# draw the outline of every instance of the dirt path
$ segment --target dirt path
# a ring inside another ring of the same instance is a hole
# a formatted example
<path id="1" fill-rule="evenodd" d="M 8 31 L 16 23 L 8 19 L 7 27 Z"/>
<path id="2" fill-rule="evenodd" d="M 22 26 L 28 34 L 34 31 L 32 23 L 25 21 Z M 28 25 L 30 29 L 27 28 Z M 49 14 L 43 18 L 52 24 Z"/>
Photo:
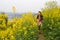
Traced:
<path id="1" fill-rule="evenodd" d="M 44 40 L 44 38 L 43 34 L 38 34 L 38 40 Z"/>

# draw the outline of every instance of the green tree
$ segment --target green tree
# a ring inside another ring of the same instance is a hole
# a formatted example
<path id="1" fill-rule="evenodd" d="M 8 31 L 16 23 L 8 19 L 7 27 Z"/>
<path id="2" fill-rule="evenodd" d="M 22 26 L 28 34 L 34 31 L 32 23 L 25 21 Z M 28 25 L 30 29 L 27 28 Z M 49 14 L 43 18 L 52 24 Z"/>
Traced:
<path id="1" fill-rule="evenodd" d="M 46 8 L 50 8 L 50 9 L 58 7 L 57 6 L 57 2 L 55 1 L 48 1 L 50 2 L 46 2 L 45 6 L 46 4 Z"/>

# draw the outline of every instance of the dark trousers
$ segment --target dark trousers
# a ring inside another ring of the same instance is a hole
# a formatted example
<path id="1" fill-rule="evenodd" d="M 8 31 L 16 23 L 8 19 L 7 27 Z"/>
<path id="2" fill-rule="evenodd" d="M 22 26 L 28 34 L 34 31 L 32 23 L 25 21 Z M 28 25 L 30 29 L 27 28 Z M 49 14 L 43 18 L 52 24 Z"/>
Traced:
<path id="1" fill-rule="evenodd" d="M 38 30 L 40 30 L 41 25 L 38 25 Z"/>

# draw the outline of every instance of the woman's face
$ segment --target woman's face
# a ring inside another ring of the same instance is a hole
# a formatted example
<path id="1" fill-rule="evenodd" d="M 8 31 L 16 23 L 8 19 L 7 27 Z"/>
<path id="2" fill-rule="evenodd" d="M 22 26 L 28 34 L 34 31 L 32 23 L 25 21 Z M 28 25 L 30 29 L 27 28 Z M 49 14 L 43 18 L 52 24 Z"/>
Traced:
<path id="1" fill-rule="evenodd" d="M 40 15 L 39 11 L 38 14 Z"/>

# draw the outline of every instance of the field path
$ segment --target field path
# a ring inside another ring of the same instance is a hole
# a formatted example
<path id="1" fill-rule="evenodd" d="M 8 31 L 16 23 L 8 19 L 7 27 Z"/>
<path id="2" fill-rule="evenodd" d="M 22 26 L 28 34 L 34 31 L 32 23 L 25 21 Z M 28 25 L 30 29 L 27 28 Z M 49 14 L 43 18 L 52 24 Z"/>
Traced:
<path id="1" fill-rule="evenodd" d="M 41 35 L 38 35 L 38 40 L 44 40 L 44 38 L 43 34 L 39 34 Z"/>

